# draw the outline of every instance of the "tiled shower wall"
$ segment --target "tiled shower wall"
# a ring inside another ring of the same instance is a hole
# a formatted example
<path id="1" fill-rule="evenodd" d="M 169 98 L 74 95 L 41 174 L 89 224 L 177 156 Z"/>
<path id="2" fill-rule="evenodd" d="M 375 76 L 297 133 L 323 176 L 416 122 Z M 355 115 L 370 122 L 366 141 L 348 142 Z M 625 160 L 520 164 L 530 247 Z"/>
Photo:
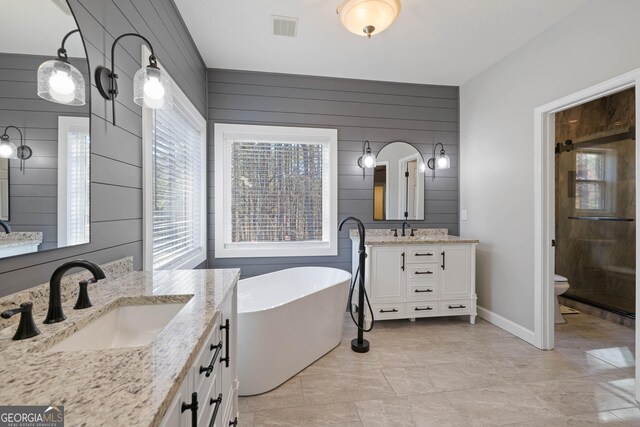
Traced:
<path id="1" fill-rule="evenodd" d="M 433 182 L 429 173 L 425 181 L 425 221 L 409 221 L 413 227 L 447 227 L 450 234 L 458 234 L 459 181 L 458 145 L 459 87 L 407 84 L 280 74 L 208 69 L 209 120 L 209 177 L 208 268 L 241 267 L 243 276 L 247 277 L 295 266 L 329 266 L 351 270 L 351 243 L 345 230 L 339 234 L 339 256 L 323 257 L 273 257 L 242 259 L 216 259 L 214 248 L 215 199 L 213 145 L 213 124 L 218 123 L 239 123 L 265 125 L 338 128 L 338 219 L 351 215 L 361 218 L 367 227 L 386 228 L 398 227 L 402 221 L 373 221 L 373 178 L 370 171 L 363 181 L 362 171 L 355 162 L 361 154 L 363 140 L 369 140 L 373 151 L 377 153 L 384 144 L 394 141 L 405 141 L 414 144 L 426 159 L 431 157 L 433 143 L 442 142 L 452 161 L 452 169 L 438 171 L 438 177 Z"/>

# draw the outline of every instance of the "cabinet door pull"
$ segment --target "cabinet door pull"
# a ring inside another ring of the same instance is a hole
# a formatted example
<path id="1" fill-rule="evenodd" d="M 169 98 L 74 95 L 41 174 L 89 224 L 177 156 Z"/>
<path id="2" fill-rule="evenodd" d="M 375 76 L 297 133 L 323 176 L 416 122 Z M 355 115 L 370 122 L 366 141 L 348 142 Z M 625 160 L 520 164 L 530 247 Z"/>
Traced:
<path id="1" fill-rule="evenodd" d="M 434 291 L 431 289 L 426 289 L 424 290 L 420 289 L 416 289 L 415 288 L 414 293 L 431 293 Z"/>
<path id="2" fill-rule="evenodd" d="M 210 350 L 216 349 L 216 350 L 213 356 L 209 365 L 205 367 L 206 366 L 200 366 L 199 370 L 199 374 L 206 373 L 205 376 L 208 378 L 211 374 L 214 368 L 214 365 L 222 348 L 223 344 L 221 340 L 217 345 L 211 345 Z"/>
<path id="3" fill-rule="evenodd" d="M 191 412 L 191 423 L 192 427 L 197 427 L 198 418 L 197 414 L 198 408 L 197 392 L 193 392 L 191 395 L 191 403 L 187 404 L 186 402 L 182 402 L 181 409 L 181 414 L 188 410 L 192 411 Z"/>
<path id="4" fill-rule="evenodd" d="M 401 267 L 402 271 L 405 271 L 405 252 L 402 252 L 401 256 L 402 258 L 402 265 Z"/>
<path id="5" fill-rule="evenodd" d="M 431 253 L 415 253 L 414 256 L 433 256 L 433 254 Z"/>
<path id="6" fill-rule="evenodd" d="M 225 357 L 220 357 L 220 362 L 225 362 L 225 367 L 229 367 L 230 357 L 230 324 L 229 319 L 225 319 L 225 324 L 220 326 L 220 330 L 225 330 L 225 353 L 226 353 Z"/>
<path id="7" fill-rule="evenodd" d="M 434 273 L 431 271 L 422 272 L 420 271 L 415 271 L 414 274 L 417 275 L 431 275 Z"/>
<path id="8" fill-rule="evenodd" d="M 449 305 L 448 308 L 451 309 L 463 309 L 467 307 L 464 305 L 459 305 L 455 306 Z"/>
<path id="9" fill-rule="evenodd" d="M 398 310 L 394 308 L 395 309 L 386 310 L 382 309 L 381 308 L 379 312 L 381 313 L 385 313 L 398 312 Z"/>
<path id="10" fill-rule="evenodd" d="M 209 427 L 213 427 L 214 424 L 217 417 L 217 414 L 222 401 L 222 393 L 220 393 L 216 399 L 212 398 L 210 398 L 209 404 L 212 405 L 215 403 L 215 408 L 209 423 Z"/>
<path id="11" fill-rule="evenodd" d="M 442 264 L 441 266 L 444 271 L 445 269 L 445 251 L 444 251 L 441 253 L 442 257 Z"/>
<path id="12" fill-rule="evenodd" d="M 419 307 L 415 307 L 414 310 L 417 311 L 430 311 L 434 309 L 431 307 L 427 307 L 423 308 Z"/>

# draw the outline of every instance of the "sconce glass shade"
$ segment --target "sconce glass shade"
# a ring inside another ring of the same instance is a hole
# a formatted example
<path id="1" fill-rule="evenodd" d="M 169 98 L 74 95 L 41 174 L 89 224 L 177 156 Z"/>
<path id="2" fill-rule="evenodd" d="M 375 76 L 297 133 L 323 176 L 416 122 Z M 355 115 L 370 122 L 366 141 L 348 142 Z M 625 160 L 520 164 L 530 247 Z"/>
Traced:
<path id="1" fill-rule="evenodd" d="M 172 108 L 173 104 L 173 98 L 171 81 L 165 71 L 152 66 L 146 66 L 137 71 L 134 77 L 134 102 L 138 105 L 153 109 L 168 108 Z"/>
<path id="2" fill-rule="evenodd" d="M 442 150 L 436 160 L 436 168 L 439 169 L 449 169 L 450 167 L 450 158 L 448 155 L 444 154 L 444 150 Z"/>
<path id="3" fill-rule="evenodd" d="M 55 59 L 44 62 L 40 65 L 37 72 L 37 84 L 38 96 L 46 100 L 57 103 L 69 105 L 80 106 L 85 104 L 85 84 L 84 79 L 79 70 L 69 63 L 59 59 Z"/>
<path id="4" fill-rule="evenodd" d="M 366 153 L 361 157 L 361 167 L 366 168 L 374 168 L 376 165 L 376 156 L 368 149 Z"/>
<path id="5" fill-rule="evenodd" d="M 2 137 L 0 140 L 0 158 L 5 159 L 10 159 L 14 160 L 18 158 L 17 155 L 17 148 L 15 144 L 8 138 Z"/>
<path id="6" fill-rule="evenodd" d="M 400 11 L 400 0 L 346 0 L 336 9 L 342 24 L 350 32 L 357 35 L 371 37 L 371 35 L 380 33 L 385 30 L 394 22 Z"/>

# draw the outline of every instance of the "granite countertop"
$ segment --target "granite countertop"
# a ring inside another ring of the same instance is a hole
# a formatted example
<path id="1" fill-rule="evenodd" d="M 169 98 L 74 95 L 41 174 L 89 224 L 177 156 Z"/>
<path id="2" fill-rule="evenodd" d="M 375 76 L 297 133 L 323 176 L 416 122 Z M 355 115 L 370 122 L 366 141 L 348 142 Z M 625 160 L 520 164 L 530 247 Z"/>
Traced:
<path id="1" fill-rule="evenodd" d="M 83 310 L 73 310 L 74 300 L 64 301 L 63 308 L 68 320 L 50 325 L 42 324 L 46 311 L 34 309 L 34 318 L 42 334 L 24 341 L 12 341 L 15 325 L 0 330 L 0 375 L 3 385 L 0 389 L 0 402 L 5 405 L 65 405 L 65 425 L 154 426 L 159 425 L 182 381 L 186 376 L 218 315 L 220 305 L 239 278 L 239 269 L 212 270 L 136 271 L 117 278 L 102 280 L 89 286 L 89 294 L 94 306 Z M 152 343 L 139 347 L 60 352 L 45 352 L 52 346 L 111 309 L 122 305 L 187 302 L 184 306 Z"/>
<path id="2" fill-rule="evenodd" d="M 21 246 L 25 245 L 42 244 L 43 236 L 42 232 L 12 232 L 7 234 L 5 233 L 0 233 L 0 248 L 8 248 Z"/>
<path id="3" fill-rule="evenodd" d="M 407 237 L 400 236 L 400 230 L 398 233 L 398 237 L 394 237 L 393 232 L 388 229 L 370 229 L 365 231 L 365 245 L 369 246 L 374 245 L 395 245 L 418 244 L 456 244 L 479 243 L 479 240 L 462 238 L 458 236 L 448 235 L 446 229 L 414 229 L 415 236 L 409 236 L 410 230 L 406 231 Z M 359 243 L 359 236 L 356 229 L 350 229 L 350 239 Z"/>

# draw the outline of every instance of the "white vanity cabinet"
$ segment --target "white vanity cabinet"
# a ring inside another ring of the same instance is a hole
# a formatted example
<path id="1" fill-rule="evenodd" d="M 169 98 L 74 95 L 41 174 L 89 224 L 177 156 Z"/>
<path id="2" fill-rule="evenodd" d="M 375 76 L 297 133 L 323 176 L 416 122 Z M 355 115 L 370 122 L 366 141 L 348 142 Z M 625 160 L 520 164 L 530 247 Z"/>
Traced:
<path id="1" fill-rule="evenodd" d="M 476 243 L 457 243 L 454 239 L 452 243 L 427 244 L 421 243 L 365 244 L 367 256 L 365 270 L 365 284 L 370 300 L 375 320 L 428 317 L 462 315 L 469 315 L 471 324 L 475 323 L 476 311 L 475 272 L 475 255 Z M 358 241 L 353 241 L 353 275 L 358 267 Z"/>
<path id="2" fill-rule="evenodd" d="M 187 376 L 183 381 L 160 425 L 162 427 L 194 427 L 198 426 L 219 427 L 233 426 L 237 424 L 237 393 L 238 389 L 236 355 L 237 343 L 235 326 L 236 322 L 237 305 L 236 287 L 224 301 L 212 329 L 199 352 Z"/>

